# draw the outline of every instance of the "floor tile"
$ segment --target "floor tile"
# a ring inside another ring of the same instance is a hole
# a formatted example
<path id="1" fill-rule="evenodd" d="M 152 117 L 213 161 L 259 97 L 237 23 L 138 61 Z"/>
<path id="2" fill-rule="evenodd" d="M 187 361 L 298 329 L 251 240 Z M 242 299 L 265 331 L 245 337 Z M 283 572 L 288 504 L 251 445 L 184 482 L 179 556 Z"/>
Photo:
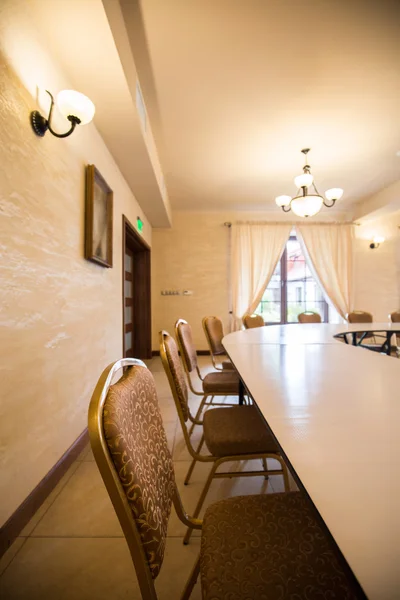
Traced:
<path id="1" fill-rule="evenodd" d="M 140 596 L 135 573 L 126 541 L 122 538 L 93 538 L 89 539 L 57 538 L 29 538 L 5 572 L 0 580 L 0 597 L 9 600 L 91 600 L 140 600 Z"/>
<path id="2" fill-rule="evenodd" d="M 0 580 L 0 597 L 9 600 L 82 600 L 129 600 L 137 600 L 141 599 L 134 569 L 125 539 L 119 538 L 29 538 L 21 549 Z M 174 600 L 179 598 L 198 555 L 201 541 L 194 538 L 189 546 L 183 546 L 181 539 L 169 538 L 167 542 L 164 561 L 161 572 L 156 581 L 156 586 L 159 600 Z M 199 582 L 195 587 L 191 600 L 200 600 L 201 595 Z"/>
<path id="3" fill-rule="evenodd" d="M 19 534 L 20 537 L 27 537 L 32 534 L 32 532 L 40 521 L 44 516 L 51 506 L 57 497 L 68 483 L 72 476 L 79 466 L 79 462 L 74 462 L 67 471 L 43 503 L 36 512 L 28 523 Z"/>
<path id="4" fill-rule="evenodd" d="M 199 554 L 200 548 L 200 539 L 194 539 L 188 546 L 184 546 L 181 539 L 177 538 L 168 538 L 163 566 L 159 576 L 156 581 L 156 588 L 159 600 L 179 600 L 189 576 Z M 194 589 L 190 600 L 201 600 L 200 577 L 198 582 Z"/>
<path id="5" fill-rule="evenodd" d="M 33 531 L 32 536 L 37 537 L 48 536 L 55 537 L 59 536 L 82 537 L 96 536 L 100 537 L 115 536 L 123 536 L 118 520 L 95 462 L 81 462 L 67 485 L 63 489 L 49 509 Z"/>
<path id="6" fill-rule="evenodd" d="M 17 537 L 7 551 L 0 559 L 0 576 L 10 564 L 17 554 L 27 539 L 23 537 Z"/>

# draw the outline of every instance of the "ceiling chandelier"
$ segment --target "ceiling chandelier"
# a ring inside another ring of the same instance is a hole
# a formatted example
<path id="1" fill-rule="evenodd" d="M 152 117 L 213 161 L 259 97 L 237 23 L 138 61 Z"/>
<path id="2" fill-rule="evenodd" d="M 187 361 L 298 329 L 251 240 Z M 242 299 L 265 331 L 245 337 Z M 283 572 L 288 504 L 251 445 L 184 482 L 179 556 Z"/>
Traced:
<path id="1" fill-rule="evenodd" d="M 294 178 L 294 182 L 297 188 L 296 196 L 292 197 L 287 195 L 283 195 L 276 197 L 275 201 L 277 205 L 281 207 L 284 212 L 289 212 L 291 209 L 297 216 L 304 217 L 313 216 L 319 212 L 323 205 L 329 208 L 333 207 L 336 201 L 342 197 L 344 191 L 340 188 L 334 188 L 330 189 L 325 192 L 325 198 L 319 194 L 314 182 L 314 178 L 310 171 L 310 165 L 307 164 L 307 155 L 310 150 L 309 147 L 301 150 L 305 157 L 305 164 L 303 168 L 303 174 L 299 175 Z M 314 193 L 309 193 L 309 188 L 312 186 Z"/>

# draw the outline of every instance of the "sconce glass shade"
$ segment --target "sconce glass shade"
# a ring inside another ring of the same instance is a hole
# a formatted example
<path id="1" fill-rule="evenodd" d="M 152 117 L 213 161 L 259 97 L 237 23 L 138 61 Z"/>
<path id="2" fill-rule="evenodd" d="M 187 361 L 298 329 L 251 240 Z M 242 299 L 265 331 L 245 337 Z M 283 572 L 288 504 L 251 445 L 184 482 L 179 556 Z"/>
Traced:
<path id="1" fill-rule="evenodd" d="M 343 193 L 343 189 L 339 188 L 331 188 L 325 192 L 325 196 L 327 200 L 331 201 L 335 200 L 335 201 L 340 199 L 342 197 Z"/>
<path id="2" fill-rule="evenodd" d="M 93 119 L 95 112 L 95 107 L 92 101 L 88 97 L 81 93 L 73 90 L 62 90 L 57 96 L 57 105 L 60 112 L 66 119 L 69 116 L 74 116 L 78 118 L 82 124 L 87 124 Z"/>
<path id="3" fill-rule="evenodd" d="M 308 188 L 313 183 L 314 179 L 313 175 L 309 173 L 304 173 L 294 178 L 294 182 L 296 186 L 297 189 L 302 187 L 306 187 Z"/>
<path id="4" fill-rule="evenodd" d="M 299 196 L 293 199 L 291 203 L 291 207 L 293 211 L 297 216 L 304 217 L 312 216 L 318 213 L 322 206 L 323 202 L 323 198 L 318 195 L 308 195 L 304 196 Z"/>
<path id="5" fill-rule="evenodd" d="M 373 243 L 378 245 L 383 243 L 385 240 L 386 239 L 382 236 L 374 236 L 372 240 Z"/>
<path id="6" fill-rule="evenodd" d="M 280 207 L 289 205 L 292 199 L 291 196 L 286 195 L 282 195 L 275 198 L 275 200 L 276 204 Z"/>

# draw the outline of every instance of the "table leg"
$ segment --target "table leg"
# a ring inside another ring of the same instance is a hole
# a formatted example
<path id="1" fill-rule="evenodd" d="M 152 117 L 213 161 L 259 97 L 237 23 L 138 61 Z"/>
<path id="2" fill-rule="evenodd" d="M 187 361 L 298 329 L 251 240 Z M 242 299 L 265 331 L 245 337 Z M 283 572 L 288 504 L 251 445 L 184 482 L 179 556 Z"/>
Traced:
<path id="1" fill-rule="evenodd" d="M 244 403 L 244 392 L 245 390 L 243 382 L 241 378 L 239 378 L 239 405 L 243 405 Z"/>
<path id="2" fill-rule="evenodd" d="M 387 346 L 386 352 L 389 357 L 391 353 L 391 340 L 392 332 L 390 331 L 388 331 L 386 332 L 387 340 L 386 342 Z"/>

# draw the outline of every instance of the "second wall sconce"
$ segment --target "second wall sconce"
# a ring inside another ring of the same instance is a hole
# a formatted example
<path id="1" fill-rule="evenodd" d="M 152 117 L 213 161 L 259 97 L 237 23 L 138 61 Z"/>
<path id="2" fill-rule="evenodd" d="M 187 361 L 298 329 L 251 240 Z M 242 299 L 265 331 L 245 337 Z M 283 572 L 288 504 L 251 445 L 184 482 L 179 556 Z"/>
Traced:
<path id="1" fill-rule="evenodd" d="M 374 236 L 371 242 L 369 247 L 372 249 L 375 249 L 379 247 L 385 240 L 385 238 L 381 236 Z"/>
<path id="2" fill-rule="evenodd" d="M 36 135 L 43 137 L 48 129 L 55 137 L 64 138 L 72 134 L 77 124 L 87 124 L 93 119 L 95 112 L 95 107 L 92 101 L 85 95 L 73 90 L 62 90 L 57 96 L 57 106 L 59 111 L 64 117 L 70 121 L 71 125 L 70 129 L 66 132 L 61 134 L 55 132 L 51 126 L 51 120 L 54 103 L 54 98 L 50 92 L 46 90 L 51 99 L 51 103 L 48 118 L 44 118 L 38 110 L 31 113 L 31 124 Z"/>

